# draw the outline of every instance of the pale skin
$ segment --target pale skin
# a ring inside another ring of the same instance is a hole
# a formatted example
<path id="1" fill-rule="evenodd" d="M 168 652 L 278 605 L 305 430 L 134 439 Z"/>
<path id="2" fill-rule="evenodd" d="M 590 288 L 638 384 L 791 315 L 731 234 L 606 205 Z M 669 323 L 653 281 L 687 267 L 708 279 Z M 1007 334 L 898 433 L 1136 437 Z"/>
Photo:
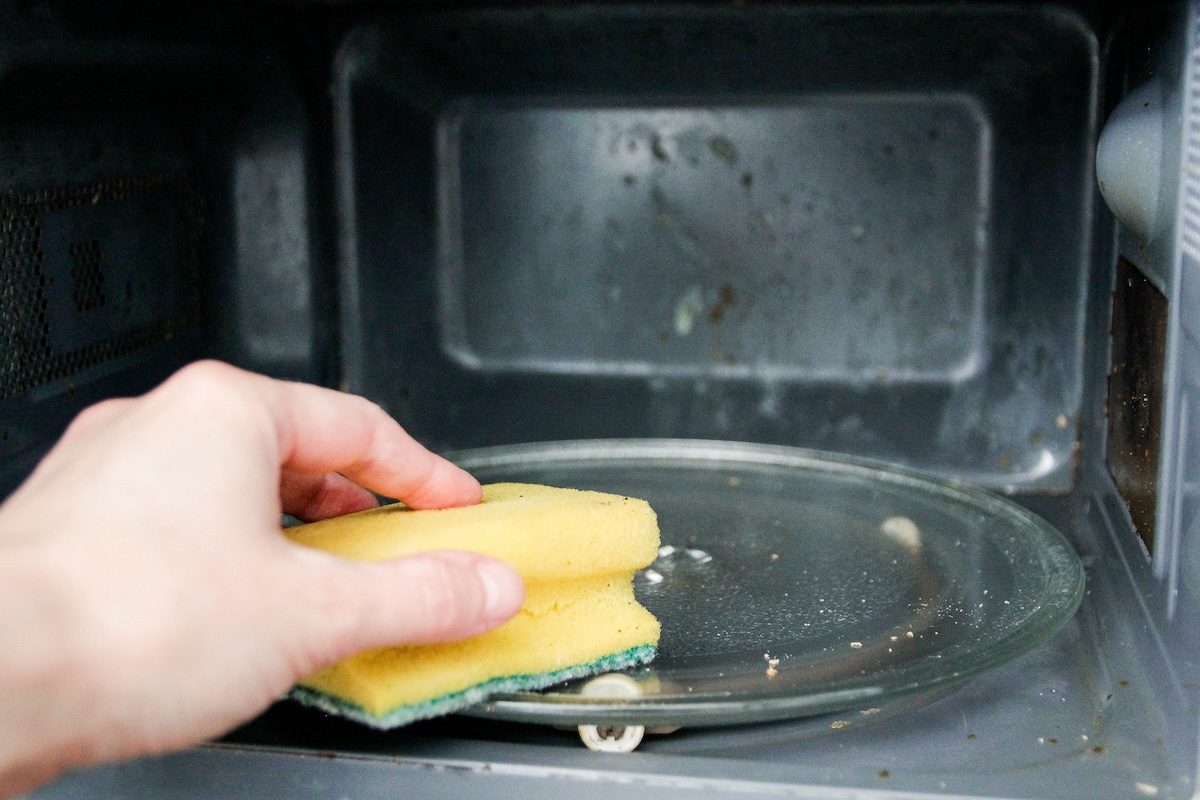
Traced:
<path id="1" fill-rule="evenodd" d="M 0 507 L 0 797 L 26 792 L 68 769 L 182 748 L 219 735 L 266 708 L 300 678 L 360 650 L 392 644 L 444 641 L 468 637 L 501 624 L 517 612 L 525 594 L 519 578 L 509 566 L 476 554 L 446 551 L 374 564 L 350 562 L 292 544 L 281 533 L 281 511 L 312 521 L 377 505 L 367 488 L 423 509 L 478 503 L 482 492 L 476 479 L 418 444 L 378 407 L 360 398 L 311 386 L 274 381 L 210 361 L 189 366 L 143 397 L 108 401 L 83 411 L 22 487 Z"/>

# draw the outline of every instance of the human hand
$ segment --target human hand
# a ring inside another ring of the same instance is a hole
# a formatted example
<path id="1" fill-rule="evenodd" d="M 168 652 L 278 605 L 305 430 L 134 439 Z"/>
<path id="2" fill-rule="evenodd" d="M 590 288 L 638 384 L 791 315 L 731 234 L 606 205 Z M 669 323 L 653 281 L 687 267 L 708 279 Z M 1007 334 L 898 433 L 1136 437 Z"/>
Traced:
<path id="1" fill-rule="evenodd" d="M 454 640 L 483 632 L 509 619 L 523 603 L 523 587 L 512 568 L 480 555 L 446 551 L 375 564 L 351 562 L 290 543 L 279 531 L 282 510 L 309 521 L 376 506 L 366 487 L 423 509 L 477 503 L 482 495 L 476 479 L 415 443 L 385 412 L 363 399 L 320 388 L 275 381 L 211 361 L 189 366 L 144 397 L 109 401 L 83 411 L 26 482 L 0 508 L 0 796 L 27 790 L 68 768 L 184 747 L 222 733 L 274 702 L 299 678 L 364 649 L 392 644 Z"/>

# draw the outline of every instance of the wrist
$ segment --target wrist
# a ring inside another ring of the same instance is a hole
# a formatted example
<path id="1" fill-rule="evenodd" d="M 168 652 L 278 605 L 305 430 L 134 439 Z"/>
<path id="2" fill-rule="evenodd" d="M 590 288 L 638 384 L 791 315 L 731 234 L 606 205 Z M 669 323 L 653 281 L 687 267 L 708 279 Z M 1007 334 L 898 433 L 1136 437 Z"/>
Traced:
<path id="1" fill-rule="evenodd" d="M 76 616 L 60 572 L 55 570 L 30 547 L 18 542 L 0 546 L 0 797 L 29 790 L 87 759 L 76 732 L 82 721 L 75 717 L 81 708 L 71 688 L 77 671 L 68 652 L 72 619 Z"/>

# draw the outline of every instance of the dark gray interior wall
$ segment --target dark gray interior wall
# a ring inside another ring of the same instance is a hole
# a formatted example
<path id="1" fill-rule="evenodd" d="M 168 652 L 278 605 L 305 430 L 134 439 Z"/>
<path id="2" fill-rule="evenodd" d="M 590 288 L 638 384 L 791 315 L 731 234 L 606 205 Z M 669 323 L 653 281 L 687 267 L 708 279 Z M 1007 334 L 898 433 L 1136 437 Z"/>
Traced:
<path id="1" fill-rule="evenodd" d="M 1057 9 L 894 8 L 655 9 L 429 13 L 363 27 L 347 38 L 337 65 L 337 96 L 344 363 L 348 385 L 381 403 L 436 448 L 581 437 L 672 436 L 788 443 L 887 458 L 999 488 L 1069 490 L 1081 400 L 1083 312 L 1088 285 L 1094 192 L 1088 166 L 1097 119 L 1098 41 L 1082 19 Z"/>
<path id="2" fill-rule="evenodd" d="M 0 3 L 0 296 L 0 493 L 10 492 L 80 408 L 103 398 L 144 392 L 181 365 L 198 357 L 217 357 L 268 374 L 329 384 L 336 383 L 336 332 L 327 218 L 328 179 L 320 177 L 319 135 L 315 138 L 310 83 L 291 52 L 297 47 L 286 15 L 268 25 L 260 13 L 209 7 L 152 8 L 140 3 L 118 3 L 103 9 L 76 3 Z M 304 56 L 321 63 L 323 29 Z"/>

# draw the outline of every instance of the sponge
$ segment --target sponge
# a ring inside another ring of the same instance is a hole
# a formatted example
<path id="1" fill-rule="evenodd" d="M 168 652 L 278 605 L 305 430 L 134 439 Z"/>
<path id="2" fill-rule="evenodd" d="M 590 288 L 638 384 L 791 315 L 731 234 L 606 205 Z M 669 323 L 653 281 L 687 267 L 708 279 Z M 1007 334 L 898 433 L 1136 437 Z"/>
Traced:
<path id="1" fill-rule="evenodd" d="M 397 504 L 289 529 L 286 534 L 296 542 L 355 560 L 381 560 L 438 549 L 470 550 L 504 560 L 516 569 L 526 583 L 526 602 L 517 616 L 497 629 L 460 642 L 382 648 L 361 653 L 302 680 L 290 695 L 301 702 L 383 729 L 460 710 L 494 694 L 536 690 L 564 680 L 635 666 L 655 657 L 660 624 L 633 596 L 633 572 L 653 562 L 660 540 L 655 513 L 645 501 L 606 493 L 509 483 L 485 485 L 481 504 L 451 509 L 417 511 Z"/>

